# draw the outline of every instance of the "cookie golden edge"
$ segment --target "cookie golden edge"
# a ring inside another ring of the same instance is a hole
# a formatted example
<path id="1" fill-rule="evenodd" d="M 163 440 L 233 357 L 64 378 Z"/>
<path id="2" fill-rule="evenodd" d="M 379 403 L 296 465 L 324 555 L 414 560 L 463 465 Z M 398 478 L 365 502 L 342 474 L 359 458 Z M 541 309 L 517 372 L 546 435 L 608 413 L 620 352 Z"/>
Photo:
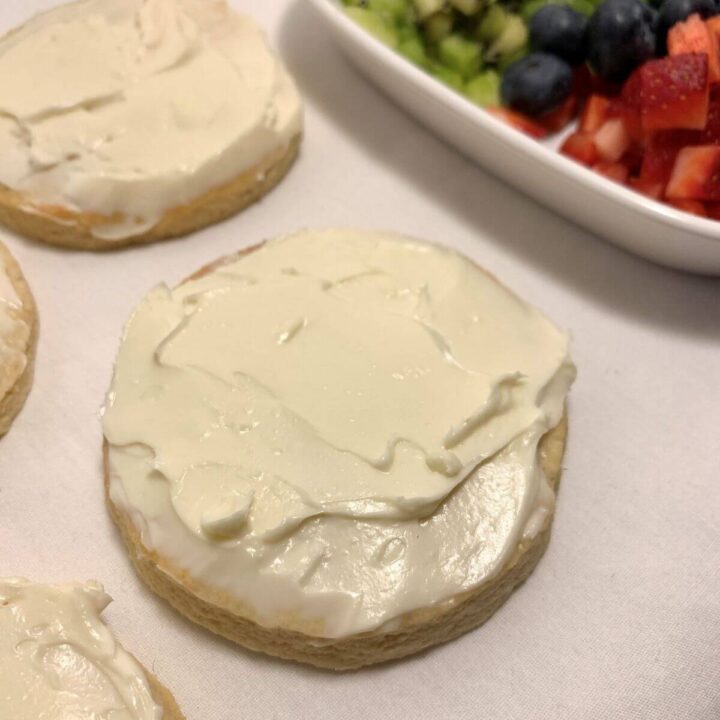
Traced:
<path id="1" fill-rule="evenodd" d="M 477 588 L 458 594 L 439 605 L 419 608 L 399 617 L 392 630 L 377 630 L 335 639 L 322 638 L 322 629 L 318 624 L 297 617 L 281 618 L 275 627 L 266 627 L 253 619 L 253 609 L 222 591 L 197 581 L 166 558 L 145 546 L 130 515 L 112 501 L 110 492 L 109 443 L 103 441 L 103 467 L 106 501 L 109 512 L 118 528 L 133 565 L 146 585 L 182 615 L 205 628 L 250 650 L 328 670 L 347 671 L 403 658 L 452 640 L 484 624 L 529 576 L 537 565 L 549 542 L 554 513 L 549 513 L 541 530 L 530 541 L 521 541 L 513 554 L 493 578 Z M 559 423 L 542 437 L 539 446 L 540 466 L 555 494 L 559 486 L 568 429 L 567 411 Z M 184 281 L 196 279 L 258 248 L 254 245 L 236 254 L 208 264 Z"/>
<path id="2" fill-rule="evenodd" d="M 279 147 L 269 154 L 259 163 L 238 175 L 230 181 L 214 188 L 185 204 L 168 210 L 159 222 L 146 232 L 118 240 L 104 240 L 94 236 L 91 230 L 118 219 L 90 213 L 79 213 L 60 207 L 33 207 L 33 200 L 10 188 L 0 185 L 0 223 L 19 234 L 50 245 L 78 250 L 107 251 L 180 237 L 219 222 L 238 213 L 260 199 L 274 188 L 285 177 L 298 155 L 302 137 L 301 132 L 294 136 L 288 144 Z"/>
<path id="3" fill-rule="evenodd" d="M 161 706 L 163 710 L 162 720 L 186 720 L 173 695 L 154 675 L 141 665 L 147 679 L 155 703 Z"/>
<path id="4" fill-rule="evenodd" d="M 6 434 L 10 428 L 14 419 L 18 415 L 24 404 L 32 385 L 39 327 L 39 322 L 36 305 L 33 295 L 18 263 L 7 248 L 0 241 L 0 259 L 5 266 L 8 277 L 21 303 L 19 312 L 22 319 L 30 329 L 28 340 L 25 353 L 27 360 L 25 368 L 15 380 L 9 391 L 0 398 L 0 438 Z"/>

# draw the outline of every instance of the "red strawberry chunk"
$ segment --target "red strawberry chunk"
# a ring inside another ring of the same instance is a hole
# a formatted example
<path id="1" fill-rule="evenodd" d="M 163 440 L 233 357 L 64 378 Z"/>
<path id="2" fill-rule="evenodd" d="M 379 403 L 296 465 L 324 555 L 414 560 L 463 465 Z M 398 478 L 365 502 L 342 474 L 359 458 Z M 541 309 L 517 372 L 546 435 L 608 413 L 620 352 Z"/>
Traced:
<path id="1" fill-rule="evenodd" d="M 485 110 L 495 117 L 501 120 L 520 131 L 535 138 L 542 138 L 547 136 L 548 132 L 544 127 L 521 113 L 502 107 L 489 107 Z"/>
<path id="2" fill-rule="evenodd" d="M 666 189 L 666 196 L 672 200 L 697 200 L 720 201 L 720 147 L 715 146 L 684 147 L 679 153 L 675 162 L 671 176 Z"/>
<path id="3" fill-rule="evenodd" d="M 663 197 L 665 188 L 663 183 L 645 180 L 640 177 L 636 177 L 634 178 L 630 178 L 629 185 L 636 191 L 653 199 L 659 200 Z"/>
<path id="4" fill-rule="evenodd" d="M 605 121 L 601 127 L 594 134 L 594 141 L 599 155 L 601 159 L 607 162 L 613 163 L 617 161 L 627 152 L 631 145 L 631 139 L 626 129 L 623 121 L 619 118 L 612 118 Z"/>
<path id="5" fill-rule="evenodd" d="M 661 130 L 651 133 L 645 147 L 640 170 L 640 178 L 647 183 L 660 183 L 663 187 L 669 181 L 678 153 L 686 146 L 699 144 L 699 132 L 689 130 Z"/>
<path id="6" fill-rule="evenodd" d="M 708 58 L 706 54 L 690 53 L 649 61 L 639 67 L 640 83 L 640 112 L 643 131 L 677 128 L 704 129 L 707 120 L 709 101 L 708 68 Z"/>
<path id="7" fill-rule="evenodd" d="M 716 38 L 706 23 L 701 20 L 699 14 L 695 13 L 682 22 L 677 23 L 668 31 L 667 42 L 669 55 L 673 56 L 690 53 L 705 53 L 708 57 L 708 75 L 710 83 L 720 81 L 720 59 L 718 53 L 718 47 Z"/>
<path id="8" fill-rule="evenodd" d="M 715 47 L 717 48 L 718 62 L 720 68 L 720 16 L 715 16 L 705 20 L 705 24 L 708 30 L 711 39 L 714 43 Z M 720 82 L 720 77 L 717 77 L 714 82 Z"/>
<path id="9" fill-rule="evenodd" d="M 644 136 L 641 119 L 641 95 L 642 79 L 639 70 L 636 70 L 628 79 L 622 88 L 620 95 L 612 100 L 608 112 L 608 117 L 618 117 L 622 119 L 633 142 L 641 143 Z"/>
<path id="10" fill-rule="evenodd" d="M 537 123 L 551 132 L 558 132 L 567 126 L 575 117 L 577 113 L 577 99 L 574 93 L 571 93 L 561 105 L 557 108 L 536 118 Z"/>
<path id="11" fill-rule="evenodd" d="M 708 116 L 706 125 L 699 138 L 697 144 L 720 144 L 720 86 L 713 86 L 710 91 L 710 96 Z M 720 16 L 716 19 L 720 20 Z"/>
<path id="12" fill-rule="evenodd" d="M 624 164 L 618 163 L 610 163 L 602 162 L 593 166 L 594 170 L 599 173 L 610 179 L 623 184 L 627 183 L 629 172 L 628 168 Z"/>
<path id="13" fill-rule="evenodd" d="M 704 205 L 707 216 L 711 218 L 716 220 L 720 220 L 720 203 L 708 202 L 703 204 Z"/>
<path id="14" fill-rule="evenodd" d="M 596 94 L 592 94 L 586 102 L 580 121 L 580 130 L 584 132 L 592 133 L 598 130 L 603 124 L 608 117 L 608 113 L 611 102 L 609 98 Z"/>
<path id="15" fill-rule="evenodd" d="M 560 149 L 560 152 L 583 164 L 590 166 L 596 163 L 599 158 L 592 134 L 581 132 L 575 132 L 567 137 Z"/>
<path id="16" fill-rule="evenodd" d="M 668 204 L 680 210 L 699 216 L 707 216 L 706 206 L 701 202 L 689 200 L 669 200 Z"/>

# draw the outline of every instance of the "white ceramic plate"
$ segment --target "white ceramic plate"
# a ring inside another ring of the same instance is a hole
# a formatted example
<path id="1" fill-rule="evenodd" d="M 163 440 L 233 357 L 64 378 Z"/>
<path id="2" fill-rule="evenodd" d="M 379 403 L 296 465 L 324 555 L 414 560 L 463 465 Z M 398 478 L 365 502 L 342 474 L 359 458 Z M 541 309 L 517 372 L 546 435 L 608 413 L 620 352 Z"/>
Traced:
<path id="1" fill-rule="evenodd" d="M 607 179 L 561 155 L 555 150 L 553 141 L 538 142 L 509 127 L 429 75 L 383 44 L 345 15 L 339 0 L 307 0 L 356 66 L 409 112 L 460 150 L 509 183 L 570 219 L 630 251 L 665 265 L 695 272 L 720 275 L 720 222 L 691 215 L 654 201 Z"/>

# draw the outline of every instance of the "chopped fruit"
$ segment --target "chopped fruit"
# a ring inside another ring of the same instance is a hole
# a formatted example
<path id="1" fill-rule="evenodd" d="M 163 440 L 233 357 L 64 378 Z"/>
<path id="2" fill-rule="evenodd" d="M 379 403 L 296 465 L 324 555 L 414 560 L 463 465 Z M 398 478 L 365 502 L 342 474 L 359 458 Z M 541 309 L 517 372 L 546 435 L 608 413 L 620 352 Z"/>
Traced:
<path id="1" fill-rule="evenodd" d="M 558 108 L 542 115 L 535 119 L 550 132 L 558 132 L 564 128 L 575 118 L 577 110 L 577 100 L 574 94 L 571 94 Z"/>
<path id="2" fill-rule="evenodd" d="M 622 120 L 618 118 L 611 118 L 604 123 L 594 134 L 594 141 L 601 159 L 607 162 L 613 163 L 619 160 L 627 151 L 631 145 L 631 139 Z"/>
<path id="3" fill-rule="evenodd" d="M 587 38 L 589 63 L 595 72 L 606 81 L 614 83 L 623 82 L 635 68 L 655 55 L 654 11 L 641 0 L 605 0 L 595 11 L 589 21 Z"/>
<path id="4" fill-rule="evenodd" d="M 498 74 L 492 70 L 488 70 L 478 75 L 467 83 L 464 90 L 466 96 L 475 103 L 483 107 L 488 106 L 497 106 L 500 101 L 500 78 Z"/>
<path id="5" fill-rule="evenodd" d="M 663 0 L 658 13 L 656 26 L 657 42 L 657 54 L 661 56 L 665 54 L 667 48 L 666 43 L 667 34 L 670 29 L 693 14 L 697 14 L 702 18 L 707 18 L 717 14 L 717 9 L 714 0 Z"/>
<path id="6" fill-rule="evenodd" d="M 670 29 L 667 38 L 668 51 L 670 56 L 692 53 L 705 53 L 708 57 L 708 75 L 710 83 L 720 81 L 720 61 L 717 40 L 707 24 L 703 22 L 698 14 L 693 14 L 686 20 L 677 24 Z"/>
<path id="7" fill-rule="evenodd" d="M 608 117 L 608 113 L 610 106 L 610 99 L 594 93 L 587 101 L 583 110 L 580 121 L 580 131 L 591 133 L 597 131 L 603 124 Z"/>
<path id="8" fill-rule="evenodd" d="M 653 182 L 644 180 L 640 177 L 636 177 L 634 178 L 630 178 L 629 185 L 636 191 L 653 199 L 659 200 L 663 197 L 664 191 L 664 184 L 657 182 Z"/>
<path id="9" fill-rule="evenodd" d="M 583 164 L 590 166 L 594 165 L 599 158 L 592 134 L 581 132 L 575 132 L 566 139 L 560 149 L 560 152 Z"/>
<path id="10" fill-rule="evenodd" d="M 640 178 L 644 181 L 650 183 L 660 183 L 664 186 L 669 181 L 678 153 L 686 146 L 698 144 L 698 131 L 680 130 L 663 130 L 652 133 L 645 147 L 640 173 Z"/>
<path id="11" fill-rule="evenodd" d="M 629 78 L 623 86 L 619 95 L 612 99 L 608 111 L 608 116 L 622 119 L 628 133 L 634 143 L 643 144 L 644 134 L 641 121 L 641 77 L 638 69 Z"/>
<path id="12" fill-rule="evenodd" d="M 708 116 L 706 124 L 700 135 L 698 142 L 694 144 L 716 144 L 720 145 L 720 86 L 711 87 Z"/>
<path id="13" fill-rule="evenodd" d="M 438 56 L 443 65 L 457 73 L 465 79 L 469 78 L 478 73 L 482 61 L 481 52 L 481 47 L 477 42 L 465 39 L 460 34 L 451 34 L 441 40 L 438 44 Z"/>
<path id="14" fill-rule="evenodd" d="M 487 107 L 486 111 L 518 130 L 535 138 L 542 138 L 547 136 L 548 132 L 545 128 L 537 123 L 533 120 L 515 111 L 502 107 Z"/>
<path id="15" fill-rule="evenodd" d="M 558 108 L 571 93 L 573 80 L 572 70 L 568 64 L 555 56 L 544 53 L 535 52 L 512 64 L 504 73 L 501 84 L 501 95 L 504 104 L 516 110 L 535 117 Z"/>
<path id="16" fill-rule="evenodd" d="M 560 5 L 548 4 L 537 11 L 529 21 L 529 33 L 530 45 L 534 51 L 546 52 L 557 55 L 573 66 L 583 63 L 586 58 L 587 17 L 566 5 Z"/>
<path id="17" fill-rule="evenodd" d="M 707 216 L 706 206 L 701 202 L 689 200 L 668 200 L 668 204 L 682 211 L 701 216 Z"/>
<path id="18" fill-rule="evenodd" d="M 720 203 L 709 202 L 704 204 L 707 215 L 709 217 L 716 220 L 720 220 Z"/>
<path id="19" fill-rule="evenodd" d="M 680 128 L 695 129 L 703 129 L 707 121 L 709 104 L 708 65 L 707 54 L 691 53 L 649 61 L 639 68 L 640 82 L 641 120 L 643 130 L 676 129 Z"/>
<path id="20" fill-rule="evenodd" d="M 629 172 L 628 168 L 624 165 L 620 163 L 602 163 L 602 162 L 593 166 L 594 170 L 599 173 L 610 179 L 623 184 L 627 183 Z"/>
<path id="21" fill-rule="evenodd" d="M 678 154 L 666 191 L 666 196 L 672 200 L 697 200 L 720 201 L 720 147 L 713 146 L 684 147 Z"/>

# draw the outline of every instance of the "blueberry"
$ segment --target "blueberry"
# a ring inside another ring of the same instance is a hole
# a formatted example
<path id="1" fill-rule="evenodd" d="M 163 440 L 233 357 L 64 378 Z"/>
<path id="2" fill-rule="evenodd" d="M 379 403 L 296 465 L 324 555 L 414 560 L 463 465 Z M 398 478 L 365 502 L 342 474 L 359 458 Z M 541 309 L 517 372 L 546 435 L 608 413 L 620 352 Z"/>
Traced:
<path id="1" fill-rule="evenodd" d="M 572 90 L 573 75 L 570 65 L 556 56 L 540 52 L 534 52 L 510 65 L 503 74 L 501 88 L 501 95 L 504 105 L 531 116 L 537 116 L 557 108 L 568 96 Z"/>
<path id="2" fill-rule="evenodd" d="M 666 44 L 667 34 L 670 28 L 678 22 L 685 20 L 692 14 L 698 13 L 703 19 L 715 15 L 719 12 L 714 0 L 663 0 L 658 14 L 657 33 L 657 50 L 659 55 L 664 55 L 667 51 Z"/>
<path id="3" fill-rule="evenodd" d="M 612 83 L 622 83 L 637 66 L 652 58 L 655 54 L 655 12 L 641 0 L 605 0 L 596 10 L 590 19 L 588 26 L 588 58 L 592 67 L 601 78 Z"/>
<path id="4" fill-rule="evenodd" d="M 586 59 L 586 31 L 588 22 L 585 16 L 566 5 L 558 5 L 550 4 L 541 8 L 532 16 L 529 26 L 529 32 L 530 44 L 533 50 L 550 53 L 563 59 L 572 65 L 578 65 Z"/>

